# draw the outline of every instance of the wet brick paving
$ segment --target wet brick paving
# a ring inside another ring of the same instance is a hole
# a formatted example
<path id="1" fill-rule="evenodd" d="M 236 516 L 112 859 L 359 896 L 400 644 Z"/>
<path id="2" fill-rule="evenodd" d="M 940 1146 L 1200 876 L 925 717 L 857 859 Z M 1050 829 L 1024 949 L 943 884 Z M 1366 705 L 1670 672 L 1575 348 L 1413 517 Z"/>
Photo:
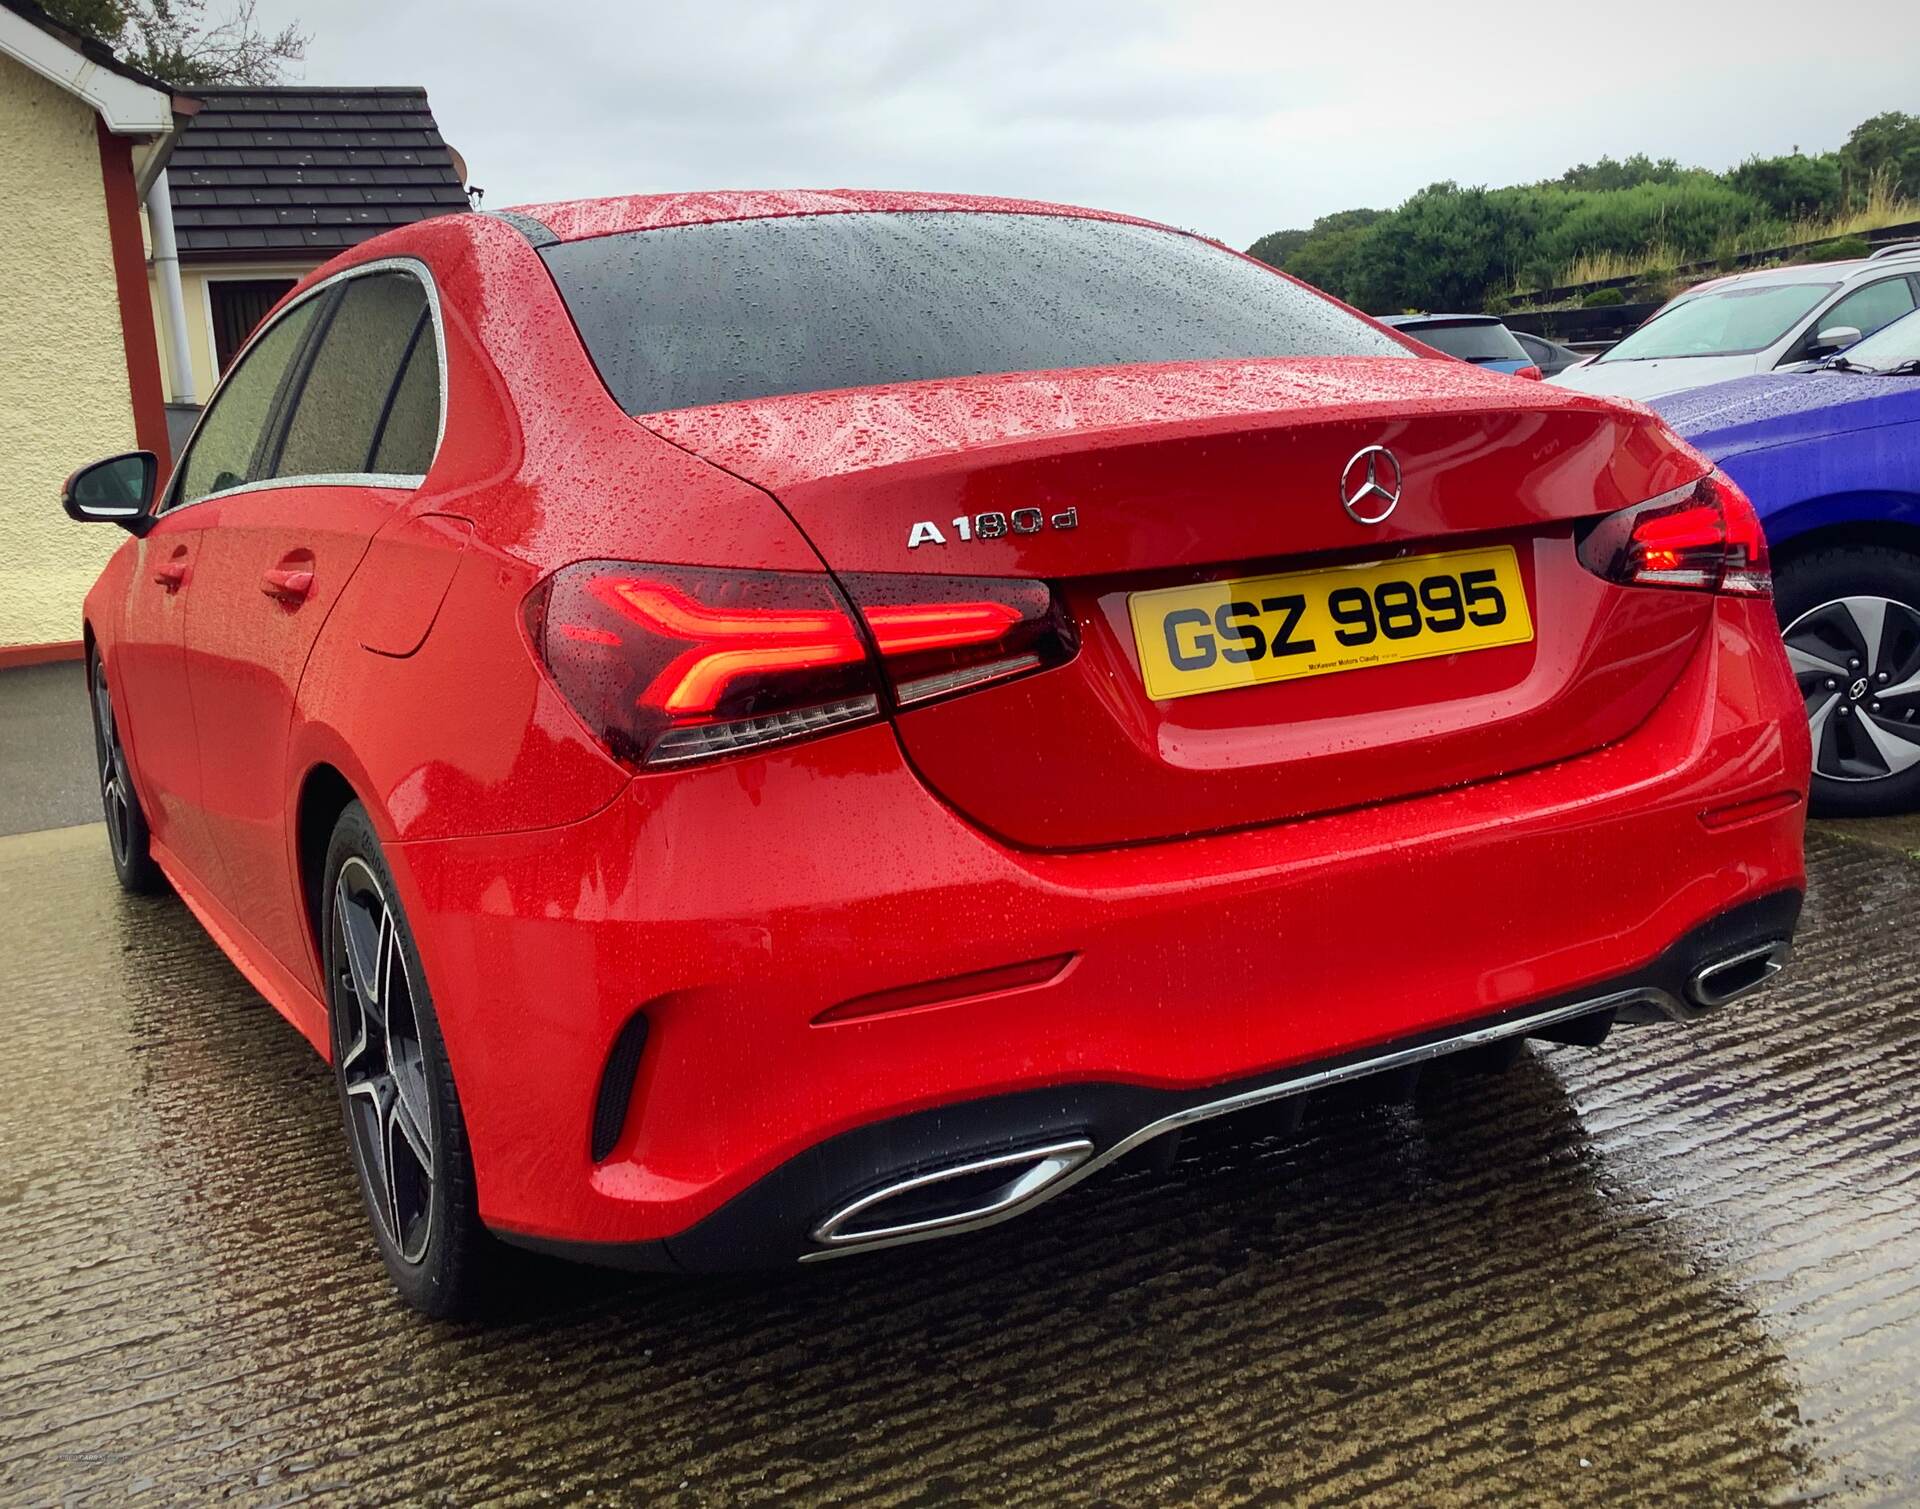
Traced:
<path id="1" fill-rule="evenodd" d="M 493 1324 L 438 1327 L 411 1318 L 387 1292 L 356 1205 L 327 1074 L 171 899 L 131 900 L 115 891 L 97 826 L 0 838 L 0 1499 L 21 1502 L 546 1501 L 741 1503 L 784 1496 L 856 1504 L 1294 1502 L 1909 1502 L 1920 1489 L 1920 868 L 1900 853 L 1816 835 L 1813 896 L 1792 975 L 1704 1026 L 1622 1029 L 1600 1050 L 1536 1047 L 1504 1075 L 1437 1086 L 1416 1106 L 1328 1105 L 1292 1134 L 1221 1126 L 1187 1142 L 1171 1171 L 1114 1169 L 1028 1219 L 962 1241 L 749 1280 L 634 1279 L 530 1261 L 514 1273 L 516 1300 Z"/>

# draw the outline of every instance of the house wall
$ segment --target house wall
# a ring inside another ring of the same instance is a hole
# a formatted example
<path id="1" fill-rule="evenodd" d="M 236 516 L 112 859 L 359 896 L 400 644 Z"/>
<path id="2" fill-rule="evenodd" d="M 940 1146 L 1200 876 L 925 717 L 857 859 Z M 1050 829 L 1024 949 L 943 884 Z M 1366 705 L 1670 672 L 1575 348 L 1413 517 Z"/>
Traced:
<path id="1" fill-rule="evenodd" d="M 0 549 L 0 648 L 76 640 L 81 636 L 81 601 L 105 560 L 126 535 L 108 526 L 78 526 L 65 518 L 58 501 L 61 482 L 78 464 L 137 445 L 94 112 L 86 104 L 4 55 L 0 55 L 0 205 L 6 206 L 0 238 Z"/>
<path id="2" fill-rule="evenodd" d="M 217 377 L 208 284 L 223 279 L 299 279 L 319 265 L 318 260 L 292 263 L 181 265 L 182 299 L 186 317 L 187 336 L 196 403 L 206 403 Z M 149 274 L 149 291 L 157 327 L 164 333 L 164 308 L 156 276 Z M 168 402 L 178 402 L 169 358 L 162 363 Z"/>

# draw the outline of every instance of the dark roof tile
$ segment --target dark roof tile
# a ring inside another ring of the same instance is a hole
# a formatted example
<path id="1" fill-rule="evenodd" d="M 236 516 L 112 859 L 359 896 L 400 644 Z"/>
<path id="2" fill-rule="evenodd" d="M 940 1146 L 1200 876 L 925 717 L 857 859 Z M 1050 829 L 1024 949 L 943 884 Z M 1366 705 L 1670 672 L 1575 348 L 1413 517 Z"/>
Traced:
<path id="1" fill-rule="evenodd" d="M 182 254 L 253 251 L 306 257 L 340 250 L 388 227 L 467 209 L 467 199 L 422 89 L 406 87 L 340 89 L 208 88 L 195 91 L 204 107 L 191 121 L 172 155 L 169 175 Z"/>

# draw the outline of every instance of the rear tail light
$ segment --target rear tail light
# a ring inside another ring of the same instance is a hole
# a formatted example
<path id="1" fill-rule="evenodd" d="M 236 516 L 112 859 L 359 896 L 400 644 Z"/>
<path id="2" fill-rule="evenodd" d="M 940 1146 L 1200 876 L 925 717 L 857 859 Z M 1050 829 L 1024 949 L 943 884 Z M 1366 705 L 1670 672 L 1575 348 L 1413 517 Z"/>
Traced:
<path id="1" fill-rule="evenodd" d="M 554 572 L 529 596 L 525 612 L 529 638 L 560 690 L 600 739 L 620 758 L 654 767 L 716 757 L 876 720 L 888 706 L 910 706 L 1060 663 L 1075 651 L 1073 629 L 1045 582 L 881 575 L 846 577 L 851 608 L 827 575 L 584 562 Z"/>
<path id="2" fill-rule="evenodd" d="M 1578 544 L 1579 558 L 1586 567 L 1605 579 L 1627 585 L 1709 591 L 1765 598 L 1772 590 L 1768 551 L 1760 522 L 1747 497 L 1725 474 L 1717 471 L 1699 481 L 1602 518 Z"/>
<path id="3" fill-rule="evenodd" d="M 1543 380 L 1543 373 L 1541 368 L 1536 365 L 1529 364 L 1515 370 L 1514 375 L 1518 377 L 1535 380 Z"/>

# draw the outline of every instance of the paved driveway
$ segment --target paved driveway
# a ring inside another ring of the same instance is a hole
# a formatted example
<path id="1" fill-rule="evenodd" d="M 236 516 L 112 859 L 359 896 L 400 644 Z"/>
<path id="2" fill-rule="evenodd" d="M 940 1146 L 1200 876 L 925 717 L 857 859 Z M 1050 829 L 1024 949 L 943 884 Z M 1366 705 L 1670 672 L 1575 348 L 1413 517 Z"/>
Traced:
<path id="1" fill-rule="evenodd" d="M 1740 1504 L 1806 1495 L 1905 1503 L 1920 1474 L 1920 868 L 1892 849 L 1819 834 L 1801 958 L 1785 982 L 1703 1026 L 1622 1029 L 1600 1050 L 1537 1047 L 1504 1075 L 1439 1088 L 1418 1106 L 1322 1105 L 1291 1135 L 1223 1124 L 1188 1142 L 1172 1170 L 1114 1169 L 1026 1219 L 962 1241 L 744 1280 L 635 1279 L 527 1261 L 507 1313 L 490 1326 L 432 1327 L 390 1298 L 356 1204 L 328 1075 L 170 898 L 133 900 L 115 891 L 100 829 L 90 826 L 0 837 L 0 1254 L 0 1500 L 282 1501 L 330 1493 L 352 1503 L 553 1499 L 720 1504 L 785 1496 L 863 1503 L 1013 1503 L 1646 1501 Z"/>

